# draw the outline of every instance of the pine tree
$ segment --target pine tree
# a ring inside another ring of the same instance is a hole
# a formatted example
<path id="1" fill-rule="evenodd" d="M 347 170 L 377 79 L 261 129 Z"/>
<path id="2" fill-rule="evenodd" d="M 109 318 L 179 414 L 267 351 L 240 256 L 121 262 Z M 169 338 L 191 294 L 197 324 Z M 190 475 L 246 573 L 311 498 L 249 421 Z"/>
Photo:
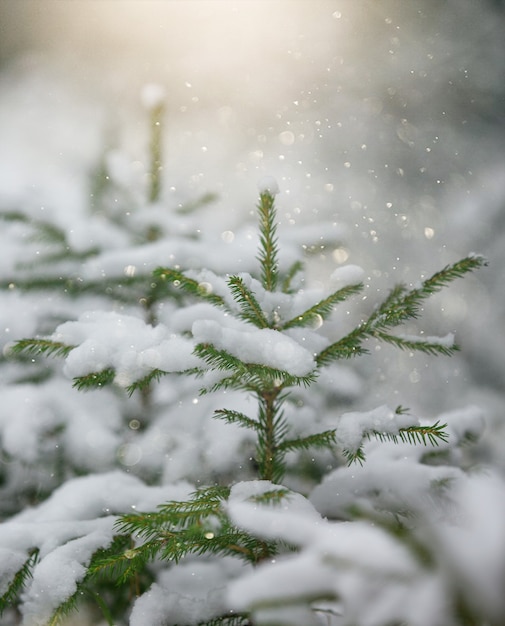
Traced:
<path id="1" fill-rule="evenodd" d="M 424 302 L 451 282 L 486 264 L 483 258 L 473 254 L 442 269 L 412 288 L 399 284 L 350 331 L 340 337 L 324 336 L 320 323 L 329 320 L 336 306 L 362 293 L 363 285 L 352 272 L 343 285 L 307 306 L 305 295 L 294 286 L 303 269 L 299 261 L 282 272 L 275 206 L 276 184 L 270 180 L 261 184 L 258 208 L 259 234 L 258 271 L 256 277 L 245 272 L 221 277 L 211 272 L 160 267 L 153 274 L 158 294 L 177 294 L 182 316 L 188 317 L 180 338 L 163 325 L 141 327 L 138 318 L 123 316 L 120 321 L 129 341 L 108 342 L 96 358 L 86 348 L 105 317 L 60 325 L 52 335 L 18 341 L 10 350 L 15 355 L 64 357 L 73 376 L 73 385 L 80 390 L 101 388 L 115 382 L 125 387 L 129 394 L 144 393 L 156 382 L 175 375 L 197 379 L 202 397 L 228 398 L 231 392 L 238 393 L 254 411 L 248 412 L 225 406 L 214 411 L 215 419 L 245 431 L 254 446 L 250 462 L 244 457 L 244 466 L 255 468 L 255 481 L 239 483 L 240 478 L 250 479 L 250 468 L 228 484 L 199 487 L 187 499 L 167 501 L 155 509 L 119 515 L 107 540 L 84 561 L 85 574 L 77 577 L 75 591 L 56 607 L 48 623 L 57 624 L 61 615 L 74 608 L 85 591 L 97 597 L 109 624 L 127 611 L 126 587 L 139 598 L 132 611 L 132 625 L 141 624 L 138 607 L 153 608 L 148 589 L 153 580 L 194 563 L 205 563 L 219 571 L 232 564 L 228 578 L 234 578 L 241 569 L 261 577 L 264 565 L 297 552 L 297 533 L 259 529 L 243 520 L 241 506 L 267 520 L 296 504 L 306 509 L 302 495 L 283 485 L 289 477 L 287 458 L 312 450 L 335 450 L 347 464 L 364 464 L 367 440 L 403 445 L 448 447 L 446 423 L 422 423 L 402 407 L 381 407 L 367 413 L 344 414 L 332 428 L 302 433 L 296 424 L 296 392 L 300 389 L 316 390 L 318 375 L 332 364 L 366 355 L 372 342 L 384 342 L 405 350 L 448 357 L 458 349 L 451 336 L 442 338 L 404 335 L 394 331 L 404 323 L 419 318 Z M 242 608 L 227 609 L 225 600 L 203 611 L 200 620 L 183 622 L 213 624 L 249 624 L 253 614 L 256 624 L 284 624 L 287 617 L 265 598 Z M 2 602 L 11 602 L 22 582 L 27 582 L 37 557 L 28 556 L 12 579 Z M 315 623 L 313 600 L 326 598 L 300 594 L 301 611 L 289 623 Z M 136 350 L 135 368 L 125 369 L 125 358 Z M 108 589 L 103 580 L 116 582 L 116 591 Z M 132 343 L 135 334 L 142 338 L 139 344 Z M 178 623 L 167 613 L 166 623 Z M 106 597 L 113 598 L 108 609 Z M 69 344 L 69 337 L 80 338 Z"/>

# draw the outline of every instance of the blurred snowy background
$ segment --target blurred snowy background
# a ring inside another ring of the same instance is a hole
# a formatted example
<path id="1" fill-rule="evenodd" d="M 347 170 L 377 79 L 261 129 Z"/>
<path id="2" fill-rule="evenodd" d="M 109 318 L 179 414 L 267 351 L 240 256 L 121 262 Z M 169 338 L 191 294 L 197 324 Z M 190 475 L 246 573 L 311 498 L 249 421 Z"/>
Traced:
<path id="1" fill-rule="evenodd" d="M 134 189 L 147 173 L 147 120 L 138 95 L 146 83 L 160 83 L 167 92 L 163 202 L 170 206 L 211 191 L 219 196 L 201 215 L 200 230 L 223 237 L 223 247 L 244 224 L 253 223 L 258 179 L 265 174 L 276 176 L 282 192 L 278 197 L 281 236 L 300 238 L 308 226 L 335 222 L 347 230 L 345 243 L 313 251 L 310 259 L 312 280 L 324 282 L 339 263 L 357 263 L 366 269 L 370 301 L 396 281 L 414 282 L 472 251 L 487 256 L 491 265 L 434 298 L 420 326 L 433 335 L 454 331 L 463 351 L 451 359 L 403 355 L 385 348 L 357 365 L 366 380 L 359 408 L 366 409 L 383 403 L 407 405 L 427 417 L 474 403 L 484 408 L 489 431 L 480 448 L 481 457 L 505 468 L 503 409 L 505 398 L 505 296 L 502 280 L 505 251 L 505 14 L 503 3 L 489 0 L 381 0 L 233 0 L 152 1 L 148 0 L 0 0 L 0 210 L 18 210 L 56 222 L 82 248 L 93 244 L 85 227 L 91 203 L 90 177 L 105 153 L 118 180 Z M 0 313 L 0 329 L 8 340 L 34 332 L 6 307 Z M 6 242 L 2 236 L 1 273 L 10 271 Z"/>

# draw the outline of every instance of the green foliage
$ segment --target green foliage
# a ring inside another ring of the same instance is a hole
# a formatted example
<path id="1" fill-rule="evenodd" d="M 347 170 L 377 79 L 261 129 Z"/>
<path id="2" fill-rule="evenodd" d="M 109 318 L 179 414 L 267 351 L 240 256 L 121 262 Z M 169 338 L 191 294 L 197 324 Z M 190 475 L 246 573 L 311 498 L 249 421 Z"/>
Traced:
<path id="1" fill-rule="evenodd" d="M 194 350 L 195 355 L 201 358 L 209 370 L 226 371 L 234 372 L 229 376 L 227 376 L 212 385 L 210 389 L 202 388 L 201 393 L 215 392 L 221 389 L 234 389 L 248 391 L 261 395 L 267 389 L 280 391 L 282 388 L 302 385 L 309 386 L 315 379 L 315 375 L 296 376 L 282 370 L 262 365 L 246 363 L 224 350 L 217 349 L 211 344 L 197 344 Z"/>
<path id="2" fill-rule="evenodd" d="M 177 289 L 181 289 L 188 295 L 197 298 L 205 300 L 215 305 L 225 307 L 226 309 L 226 305 L 222 297 L 207 290 L 204 285 L 193 279 L 189 278 L 179 271 L 168 268 L 158 268 L 153 273 L 154 277 L 170 283 Z"/>
<path id="3" fill-rule="evenodd" d="M 446 267 L 412 289 L 400 284 L 346 336 L 329 339 L 327 347 L 315 353 L 312 371 L 300 375 L 262 363 L 250 362 L 211 342 L 195 342 L 194 354 L 201 361 L 201 366 L 179 373 L 204 378 L 201 394 L 237 389 L 254 398 L 255 415 L 227 408 L 215 410 L 215 418 L 250 431 L 255 442 L 254 460 L 258 478 L 279 485 L 286 476 L 286 455 L 316 449 L 340 448 L 347 463 L 365 461 L 364 442 L 369 439 L 434 447 L 447 440 L 445 424 L 393 426 L 386 432 L 368 427 L 363 428 L 360 445 L 350 450 L 339 438 L 338 427 L 302 435 L 293 428 L 287 408 L 294 389 L 313 386 L 322 369 L 339 361 L 367 353 L 367 340 L 381 341 L 405 350 L 449 356 L 459 349 L 448 340 L 392 334 L 393 329 L 419 317 L 424 301 L 454 280 L 485 264 L 481 257 L 473 255 Z M 79 584 L 77 592 L 60 607 L 53 617 L 54 624 L 75 605 L 80 594 L 85 591 L 94 595 L 108 624 L 113 618 L 102 597 L 93 590 L 97 581 L 111 580 L 120 586 L 131 585 L 137 595 L 150 583 L 149 564 L 163 562 L 176 564 L 189 557 L 237 557 L 254 566 L 278 553 L 279 543 L 262 540 L 234 525 L 227 512 L 230 486 L 213 486 L 197 490 L 188 501 L 171 501 L 160 505 L 156 510 L 123 515 L 116 524 L 117 535 L 109 548 L 97 551 L 92 557 L 85 579 Z M 151 285 L 143 296 L 147 310 L 165 297 L 183 297 L 213 305 L 258 333 L 285 333 L 288 339 L 293 329 L 311 328 L 330 318 L 337 305 L 362 292 L 362 283 L 347 285 L 328 295 L 298 314 L 288 313 L 283 320 L 280 310 L 264 305 L 279 296 L 294 296 L 293 280 L 303 267 L 295 262 L 284 276 L 280 270 L 274 194 L 263 190 L 258 205 L 260 241 L 259 254 L 259 287 L 257 291 L 241 275 L 231 275 L 226 279 L 230 298 L 223 297 L 179 269 L 158 268 L 149 279 Z M 65 357 L 76 348 L 46 339 L 25 339 L 16 343 L 11 351 L 21 354 Z M 74 379 L 74 386 L 81 390 L 103 386 L 114 381 L 115 372 L 112 366 Z M 159 199 L 159 177 L 161 158 L 159 139 L 153 126 L 153 135 L 150 201 Z M 127 392 L 144 391 L 168 373 L 160 369 L 154 369 L 128 386 Z M 287 489 L 274 488 L 256 497 L 258 505 L 277 505 L 287 496 Z M 207 622 L 207 626 L 222 624 L 233 626 L 248 623 L 246 615 L 228 614 Z M 15 589 L 9 592 L 6 602 L 16 596 L 35 561 L 29 560 L 17 576 Z M 143 281 L 135 279 L 125 286 L 136 288 Z M 405 414 L 406 410 L 399 406 L 394 417 Z M 153 111 L 153 120 L 162 113 Z"/>
<path id="4" fill-rule="evenodd" d="M 266 328 L 270 327 L 269 323 L 256 298 L 253 292 L 247 288 L 242 278 L 233 275 L 228 281 L 231 293 L 235 301 L 239 305 L 241 312 L 239 317 L 259 328 Z"/>
<path id="5" fill-rule="evenodd" d="M 282 331 L 294 327 L 303 327 L 310 326 L 316 321 L 328 319 L 334 311 L 335 305 L 346 300 L 349 297 L 362 291 L 364 285 L 360 284 L 346 286 L 331 294 L 327 297 L 314 305 L 300 315 L 282 324 Z"/>
<path id="6" fill-rule="evenodd" d="M 83 579 L 78 585 L 76 591 L 57 607 L 46 626 L 59 626 L 61 622 L 78 609 L 81 602 L 86 598 L 96 605 L 108 626 L 114 626 L 117 619 L 121 619 L 126 598 L 121 602 L 117 603 L 120 612 L 110 607 L 103 597 L 108 581 L 114 578 L 116 586 L 122 580 L 121 561 L 115 556 L 122 550 L 126 550 L 128 545 L 131 545 L 131 538 L 123 536 L 116 536 L 108 548 L 97 550 L 93 556 Z M 152 580 L 144 571 L 142 589 L 145 590 Z M 135 582 L 135 591 L 139 594 L 141 590 L 141 585 L 138 578 Z M 118 596 L 118 588 L 114 587 L 114 593 Z M 114 566 L 108 565 L 114 560 Z"/>
<path id="7" fill-rule="evenodd" d="M 197 626 L 250 626 L 251 623 L 247 615 L 231 614 L 233 615 L 227 615 L 216 618 L 209 621 L 203 622 Z"/>
<path id="8" fill-rule="evenodd" d="M 449 345 L 433 340 L 425 340 L 421 337 L 417 340 L 407 339 L 400 336 L 391 335 L 388 331 L 409 320 L 418 318 L 422 303 L 432 295 L 454 280 L 463 276 L 467 273 L 488 264 L 482 256 L 472 255 L 446 267 L 421 283 L 419 287 L 409 289 L 404 285 L 398 285 L 392 290 L 387 298 L 375 309 L 369 317 L 347 335 L 326 348 L 317 355 L 318 366 L 324 366 L 340 358 L 348 358 L 365 354 L 368 350 L 361 345 L 368 339 L 373 338 L 392 344 L 399 348 L 422 352 L 432 355 L 451 355 L 459 348 L 454 345 Z"/>
<path id="9" fill-rule="evenodd" d="M 33 549 L 30 554 L 19 570 L 15 573 L 6 590 L 0 598 L 0 617 L 7 608 L 15 603 L 27 582 L 31 577 L 33 568 L 38 561 L 39 553 L 39 549 Z"/>
<path id="10" fill-rule="evenodd" d="M 259 540 L 234 526 L 230 521 L 226 512 L 225 503 L 229 494 L 229 488 L 225 487 L 202 488 L 195 492 L 191 500 L 182 502 L 169 502 L 159 506 L 156 512 L 130 514 L 122 517 L 117 525 L 118 532 L 136 538 L 142 542 L 135 547 L 124 552 L 122 557 L 130 563 L 122 575 L 123 579 L 136 573 L 138 568 L 158 555 L 164 560 L 177 563 L 188 554 L 207 555 L 235 556 L 254 564 L 275 554 L 277 550 L 274 544 Z"/>
<path id="11" fill-rule="evenodd" d="M 278 274 L 278 244 L 276 230 L 276 215 L 274 207 L 274 195 L 267 191 L 263 191 L 260 195 L 260 201 L 258 206 L 260 239 L 260 251 L 258 257 L 260 263 L 262 284 L 265 289 L 269 291 L 273 291 L 277 288 Z"/>
<path id="12" fill-rule="evenodd" d="M 426 426 L 412 426 L 404 428 L 399 428 L 396 433 L 388 432 L 384 432 L 372 429 L 363 432 L 363 438 L 369 439 L 374 438 L 382 442 L 387 441 L 395 443 L 401 442 L 413 445 L 420 444 L 426 446 L 429 444 L 436 448 L 441 442 L 448 443 L 448 437 L 445 430 L 448 426 L 437 421 L 435 424 Z M 356 461 L 362 464 L 365 460 L 365 456 L 362 445 L 357 450 L 353 451 L 344 449 L 344 453 L 349 465 Z"/>
<path id="13" fill-rule="evenodd" d="M 227 514 L 226 503 L 231 490 L 227 487 L 209 487 L 196 490 L 188 501 L 173 501 L 160 505 L 155 512 L 127 514 L 121 517 L 116 524 L 117 535 L 109 548 L 97 551 L 90 562 L 85 580 L 80 588 L 105 580 L 114 580 L 116 585 L 132 585 L 138 595 L 146 583 L 146 569 L 149 563 L 160 559 L 177 564 L 188 555 L 209 556 L 231 556 L 252 564 L 268 559 L 279 551 L 276 543 L 260 540 L 233 525 Z M 278 503 L 288 494 L 287 490 L 273 490 L 262 495 L 256 502 L 263 504 Z M 228 615 L 212 623 L 241 623 L 242 616 Z M 65 603 L 71 606 L 77 593 Z"/>
<path id="14" fill-rule="evenodd" d="M 21 354 L 25 354 L 31 356 L 45 356 L 66 357 L 76 346 L 69 346 L 62 343 L 44 339 L 25 339 L 18 341 L 9 347 L 9 351 L 12 355 Z"/>
<path id="15" fill-rule="evenodd" d="M 84 390 L 102 387 L 113 382 L 115 375 L 115 370 L 112 368 L 107 368 L 99 372 L 94 372 L 89 374 L 74 378 L 73 386 L 79 390 Z"/>

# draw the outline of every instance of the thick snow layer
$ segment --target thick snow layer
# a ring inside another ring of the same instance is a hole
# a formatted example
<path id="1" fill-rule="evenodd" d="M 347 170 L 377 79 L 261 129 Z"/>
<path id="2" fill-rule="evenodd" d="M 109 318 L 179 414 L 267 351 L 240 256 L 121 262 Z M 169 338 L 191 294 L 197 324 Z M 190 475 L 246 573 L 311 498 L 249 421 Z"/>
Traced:
<path id="1" fill-rule="evenodd" d="M 11 581 L 16 573 L 27 559 L 26 553 L 7 547 L 0 547 L 0 595 L 5 594 Z"/>
<path id="2" fill-rule="evenodd" d="M 227 612 L 226 589 L 228 582 L 244 573 L 248 568 L 243 562 L 228 557 L 216 561 L 204 562 L 191 561 L 177 565 L 160 573 L 156 582 L 135 603 L 130 618 L 129 626 L 174 626 L 178 624 L 195 625 L 211 619 Z"/>
<path id="3" fill-rule="evenodd" d="M 365 465 L 354 464 L 349 467 L 341 467 L 328 474 L 321 483 L 311 492 L 310 501 L 322 515 L 335 519 L 348 519 L 351 508 L 357 506 L 367 511 L 377 510 L 397 514 L 408 514 L 425 510 L 426 506 L 431 507 L 437 503 L 442 507 L 444 492 L 438 488 L 447 481 L 453 482 L 462 478 L 462 472 L 458 468 L 443 466 L 424 466 L 412 459 L 400 459 L 388 460 L 381 458 L 375 463 L 373 455 L 368 455 Z"/>
<path id="4" fill-rule="evenodd" d="M 436 567 L 427 568 L 414 550 L 381 527 L 368 522 L 328 522 L 303 506 L 281 506 L 262 505 L 246 500 L 230 501 L 229 511 L 235 523 L 259 537 L 282 540 L 298 545 L 301 550 L 297 555 L 280 555 L 231 584 L 228 593 L 230 605 L 237 610 L 252 610 L 257 624 L 269 623 L 267 613 L 281 606 L 290 613 L 291 624 L 318 623 L 307 615 L 307 608 L 318 599 L 341 601 L 347 621 L 375 626 L 401 621 L 418 626 L 431 626 L 442 623 L 451 623 L 451 596 L 455 584 L 463 589 L 468 603 L 482 615 L 498 621 L 505 607 L 502 591 L 505 580 L 505 508 L 495 503 L 504 502 L 505 484 L 497 476 L 482 474 L 468 477 L 461 472 L 456 476 L 447 473 L 451 468 L 430 468 L 423 487 L 406 466 L 391 465 L 389 476 L 382 474 L 374 484 L 374 473 L 379 467 L 371 467 L 367 478 L 369 491 L 395 491 L 402 482 L 404 491 L 411 490 L 410 501 L 417 503 L 410 518 L 411 530 L 417 541 L 428 549 Z M 453 486 L 450 507 L 440 507 L 425 490 L 430 482 L 435 486 L 449 479 Z M 322 500 L 347 500 L 341 485 L 320 494 Z M 253 495 L 267 488 L 253 483 L 251 487 L 238 485 L 241 496 Z M 352 503 L 359 502 L 359 481 L 355 481 L 357 492 Z M 389 501 L 387 510 L 394 510 Z"/>
<path id="5" fill-rule="evenodd" d="M 505 614 L 505 599 L 503 592 L 505 580 L 505 484 L 502 478 L 491 471 L 471 476 L 457 484 L 451 494 L 458 505 L 458 516 L 453 524 L 437 526 L 436 533 L 440 560 L 446 568 L 455 572 L 467 590 L 466 598 L 470 604 L 480 614 L 488 615 L 490 619 L 499 623 Z"/>
<path id="6" fill-rule="evenodd" d="M 114 367 L 116 374 L 115 381 L 121 386 L 126 386 L 148 374 L 153 368 L 169 372 L 181 371 L 195 366 L 200 362 L 192 355 L 193 343 L 186 339 L 172 335 L 165 325 L 161 324 L 155 327 L 146 324 L 139 318 L 108 312 L 95 311 L 83 314 L 77 321 L 67 322 L 59 326 L 50 338 L 55 341 L 77 346 L 68 356 L 65 363 L 66 374 L 72 378 Z"/>
<path id="7" fill-rule="evenodd" d="M 48 623 L 55 609 L 77 591 L 77 583 L 82 580 L 86 572 L 86 566 L 89 562 L 93 553 L 100 548 L 104 548 L 111 544 L 112 535 L 111 520 L 101 520 L 102 523 L 95 524 L 96 529 L 89 532 L 84 537 L 72 538 L 65 544 L 57 547 L 48 554 L 36 565 L 31 582 L 28 589 L 25 593 L 22 607 L 23 623 L 27 626 L 43 626 Z"/>
<path id="8" fill-rule="evenodd" d="M 193 336 L 198 343 L 211 343 L 219 349 L 223 349 L 244 362 L 254 364 L 258 364 L 285 371 L 295 376 L 305 376 L 311 373 L 316 365 L 312 354 L 292 339 L 277 331 L 269 329 L 261 329 L 246 331 L 224 328 L 214 321 L 208 320 L 198 320 L 193 325 Z"/>
<path id="9" fill-rule="evenodd" d="M 415 560 L 406 548 L 381 529 L 365 522 L 356 522 L 352 524 L 337 524 L 326 521 L 299 495 L 292 501 L 290 495 L 278 505 L 263 505 L 234 497 L 232 492 L 228 508 L 231 517 L 238 526 L 266 539 L 276 539 L 300 546 L 303 550 L 297 555 L 282 555 L 260 565 L 253 571 L 230 585 L 228 597 L 232 608 L 239 610 L 252 609 L 259 624 L 268 619 L 263 611 L 281 606 L 290 613 L 291 624 L 317 623 L 313 617 L 308 620 L 307 608 L 316 599 L 334 599 L 353 600 L 349 607 L 352 615 L 353 608 L 362 606 L 357 600 L 368 586 L 375 595 L 382 588 L 382 595 L 371 599 L 369 604 L 375 608 L 376 617 L 372 624 L 380 624 L 384 609 L 381 598 L 387 598 L 387 607 L 402 600 L 402 594 L 395 594 L 398 586 L 394 581 L 404 580 L 414 585 L 416 576 L 422 579 Z M 247 484 L 237 486 L 241 497 L 267 490 L 267 486 L 253 483 L 250 489 Z M 388 579 L 394 582 L 390 588 L 383 586 Z"/>
<path id="10" fill-rule="evenodd" d="M 346 286 L 358 284 L 364 280 L 365 272 L 360 266 L 352 264 L 341 266 L 334 270 L 330 276 L 330 282 L 339 288 Z"/>
<path id="11" fill-rule="evenodd" d="M 53 457 L 58 453 L 55 432 L 62 431 L 59 443 L 64 445 L 59 454 L 75 467 L 98 470 L 110 467 L 118 442 L 122 421 L 119 409 L 107 391 L 103 394 L 92 392 L 84 396 L 73 389 L 63 380 L 54 379 L 43 386 L 28 384 L 12 386 L 3 390 L 0 408 L 0 440 L 2 449 L 13 458 L 24 463 L 46 463 L 48 468 L 50 453 Z M 108 406 L 107 411 L 103 410 L 104 401 Z"/>
<path id="12" fill-rule="evenodd" d="M 236 610 L 244 610 L 253 608 L 257 605 L 264 606 L 283 604 L 288 607 L 291 603 L 298 604 L 312 597 L 333 597 L 335 592 L 331 574 L 332 570 L 327 566 L 314 553 L 292 558 L 285 558 L 276 563 L 276 559 L 261 565 L 254 571 L 230 585 L 228 598 L 231 606 Z M 298 619 L 294 624 L 299 624 Z"/>
<path id="13" fill-rule="evenodd" d="M 94 474 L 69 480 L 59 488 L 45 501 L 37 507 L 26 509 L 10 520 L 4 528 L 12 529 L 19 524 L 38 524 L 52 522 L 63 522 L 71 532 L 72 524 L 78 521 L 93 520 L 97 517 L 154 508 L 163 501 L 173 499 L 177 500 L 187 498 L 192 489 L 189 485 L 184 483 L 168 485 L 163 487 L 148 487 L 137 478 L 127 473 L 116 470 L 102 474 Z M 48 535 L 45 539 L 48 543 L 54 540 Z M 35 535 L 39 538 L 45 536 L 42 532 Z M 32 544 L 40 546 L 40 539 Z M 30 540 L 28 536 L 25 543 L 29 544 Z M 1 536 L 3 544 L 3 530 Z"/>

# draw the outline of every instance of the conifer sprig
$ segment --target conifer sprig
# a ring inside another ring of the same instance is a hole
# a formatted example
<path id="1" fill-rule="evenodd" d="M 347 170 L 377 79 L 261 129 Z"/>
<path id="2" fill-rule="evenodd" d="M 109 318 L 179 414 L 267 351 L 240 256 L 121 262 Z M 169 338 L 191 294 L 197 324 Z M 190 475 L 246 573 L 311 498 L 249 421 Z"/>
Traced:
<path id="1" fill-rule="evenodd" d="M 126 558 L 118 558 L 118 555 L 124 555 L 132 546 L 132 541 L 131 536 L 124 534 L 118 534 L 114 536 L 111 545 L 107 548 L 101 548 L 94 553 L 89 566 L 90 576 L 98 580 L 121 580 L 125 579 L 124 573 L 130 561 Z"/>
<path id="2" fill-rule="evenodd" d="M 421 283 L 420 287 L 409 289 L 404 285 L 397 285 L 383 302 L 372 312 L 370 316 L 347 335 L 324 349 L 316 356 L 316 361 L 319 368 L 341 358 L 348 358 L 364 354 L 368 351 L 362 345 L 366 339 L 374 338 L 388 342 L 404 349 L 417 350 L 433 355 L 450 355 L 459 348 L 455 345 L 448 345 L 443 342 L 423 340 L 415 341 L 391 335 L 388 331 L 406 321 L 418 317 L 422 302 L 454 280 L 477 268 L 488 264 L 483 257 L 476 255 L 471 255 L 436 273 L 431 277 Z"/>
<path id="3" fill-rule="evenodd" d="M 238 276 L 233 276 L 229 278 L 228 283 L 232 296 L 239 306 L 241 310 L 240 317 L 259 328 L 268 328 L 269 324 L 267 319 L 253 292 L 246 286 L 242 278 Z"/>
<path id="4" fill-rule="evenodd" d="M 160 506 L 156 512 L 146 513 L 137 513 L 123 516 L 116 525 L 119 533 L 136 537 L 142 543 L 118 556 L 121 563 L 122 577 L 134 575 L 144 559 L 145 564 L 157 554 L 164 560 L 178 562 L 188 554 L 204 555 L 209 554 L 240 557 L 249 562 L 256 563 L 276 553 L 277 549 L 274 543 L 259 540 L 234 526 L 229 519 L 226 510 L 226 503 L 230 490 L 225 487 L 210 487 L 195 492 L 191 500 L 179 502 L 169 502 Z M 123 570 L 125 558 L 134 563 Z M 113 566 L 113 559 L 107 561 L 107 567 Z"/>
<path id="5" fill-rule="evenodd" d="M 333 429 L 307 436 L 294 439 L 286 439 L 278 446 L 280 451 L 284 453 L 291 451 L 308 450 L 314 448 L 332 448 L 337 444 L 336 431 L 337 430 Z"/>
<path id="6" fill-rule="evenodd" d="M 112 383 L 115 377 L 115 370 L 112 368 L 107 368 L 99 372 L 93 372 L 89 374 L 73 378 L 73 387 L 79 390 L 83 390 L 83 391 L 95 388 L 99 388 Z"/>
<path id="7" fill-rule="evenodd" d="M 257 431 L 256 459 L 260 478 L 275 483 L 281 482 L 285 473 L 285 451 L 280 448 L 285 440 L 289 429 L 282 408 L 285 398 L 280 389 L 269 389 L 257 394 L 258 398 L 258 420 L 260 427 Z"/>
<path id="8" fill-rule="evenodd" d="M 210 291 L 203 285 L 197 281 L 188 277 L 180 271 L 169 268 L 157 268 L 153 273 L 154 277 L 170 282 L 174 287 L 179 288 L 185 291 L 185 293 L 194 297 L 205 300 L 215 305 L 229 309 L 222 297 Z"/>
<path id="9" fill-rule="evenodd" d="M 363 287 L 362 283 L 346 286 L 331 294 L 308 309 L 299 315 L 282 324 L 282 329 L 284 330 L 295 327 L 303 327 L 311 325 L 317 319 L 326 320 L 334 311 L 335 305 L 362 291 Z"/>
<path id="10" fill-rule="evenodd" d="M 258 206 L 260 238 L 260 249 L 258 257 L 260 264 L 262 285 L 268 291 L 273 291 L 276 289 L 279 275 L 278 260 L 278 242 L 277 238 L 276 213 L 274 206 L 275 198 L 273 194 L 268 191 L 264 191 L 260 193 L 260 198 Z"/>
<path id="11" fill-rule="evenodd" d="M 0 289 L 18 289 L 22 291 L 55 291 L 60 292 L 71 298 L 76 298 L 84 294 L 91 294 L 102 295 L 106 293 L 108 297 L 121 302 L 136 303 L 143 298 L 159 300 L 169 296 L 173 297 L 177 293 L 172 288 L 171 292 L 167 290 L 165 281 L 152 281 L 152 274 L 143 274 L 139 272 L 133 276 L 107 277 L 100 280 L 84 280 L 77 276 L 64 277 L 58 276 L 32 276 L 10 280 L 0 281 Z M 81 255 L 72 257 L 78 260 L 85 258 Z M 149 281 L 149 286 L 146 290 L 146 282 Z M 64 257 L 68 260 L 68 254 Z"/>
<path id="12" fill-rule="evenodd" d="M 258 431 L 261 426 L 259 422 L 249 417 L 242 412 L 225 409 L 219 409 L 214 412 L 214 416 L 219 419 L 221 419 L 229 423 L 234 423 L 244 428 L 255 431 Z"/>
<path id="13" fill-rule="evenodd" d="M 148 374 L 144 377 L 131 383 L 131 384 L 126 387 L 126 391 L 130 397 L 134 392 L 138 390 L 142 391 L 149 388 L 153 382 L 158 382 L 165 376 L 169 375 L 169 372 L 162 370 L 158 369 L 154 369 Z"/>
<path id="14" fill-rule="evenodd" d="M 387 298 L 370 317 L 367 324 L 370 330 L 380 330 L 397 326 L 405 320 L 418 318 L 423 301 L 439 291 L 451 282 L 480 267 L 487 265 L 487 261 L 482 256 L 476 255 L 470 255 L 452 264 L 447 266 L 427 279 L 421 282 L 420 286 L 410 289 L 403 285 L 396 286 Z"/>
<path id="15" fill-rule="evenodd" d="M 374 438 L 382 442 L 388 441 L 396 444 L 400 442 L 416 445 L 420 444 L 426 446 L 429 444 L 434 447 L 438 447 L 442 443 L 448 443 L 448 436 L 446 432 L 447 424 L 442 424 L 438 421 L 432 425 L 418 425 L 401 428 L 396 432 L 385 432 L 372 429 L 363 431 L 363 438 L 370 439 Z M 357 461 L 362 465 L 365 460 L 365 454 L 361 445 L 357 450 L 352 450 L 344 449 L 343 452 L 349 465 Z"/>
<path id="16" fill-rule="evenodd" d="M 452 344 L 434 340 L 424 340 L 421 336 L 419 339 L 407 338 L 378 331 L 374 333 L 374 337 L 386 343 L 389 343 L 403 350 L 418 351 L 434 356 L 440 355 L 451 356 L 460 349 L 458 345 L 453 343 Z"/>
<path id="17" fill-rule="evenodd" d="M 368 350 L 361 345 L 367 337 L 366 329 L 362 324 L 341 339 L 334 343 L 329 345 L 316 355 L 317 368 L 321 368 L 341 359 L 346 359 L 367 354 Z"/>
<path id="18" fill-rule="evenodd" d="M 229 614 L 211 619 L 211 620 L 199 623 L 198 626 L 250 626 L 251 623 L 248 616 L 246 614 L 232 613 L 230 612 Z"/>
<path id="19" fill-rule="evenodd" d="M 77 346 L 67 345 L 61 342 L 58 342 L 47 339 L 35 339 L 23 339 L 16 342 L 11 346 L 9 348 L 9 353 L 14 354 L 25 354 L 31 356 L 43 356 L 66 357 Z"/>
<path id="20" fill-rule="evenodd" d="M 296 386 L 308 386 L 314 382 L 315 374 L 310 374 L 306 376 L 296 376 L 285 371 L 259 364 L 251 363 L 246 363 L 224 350 L 217 349 L 213 344 L 207 343 L 197 345 L 194 350 L 194 354 L 203 360 L 210 370 L 226 371 L 233 372 L 230 376 L 227 376 L 212 384 L 211 388 L 202 388 L 201 393 L 213 392 L 222 389 L 240 389 L 260 393 L 267 389 L 278 389 Z"/>
<path id="21" fill-rule="evenodd" d="M 28 581 L 32 576 L 32 571 L 38 560 L 39 554 L 39 550 L 34 548 L 20 569 L 15 573 L 6 590 L 0 597 L 0 617 L 6 609 L 14 603 L 26 585 Z"/>
<path id="22" fill-rule="evenodd" d="M 82 581 L 78 582 L 76 591 L 57 607 L 46 626 L 59 626 L 63 620 L 76 610 L 84 595 L 90 596 L 101 612 L 108 626 L 114 626 L 115 622 L 107 604 L 101 596 L 93 588 L 94 584 L 103 582 L 111 579 L 121 584 L 130 579 L 124 575 L 124 569 L 119 559 L 115 558 L 118 552 L 121 553 L 127 546 L 131 545 L 131 538 L 124 536 L 115 536 L 109 548 L 99 548 L 92 556 L 85 575 Z"/>
<path id="23" fill-rule="evenodd" d="M 285 293 L 290 294 L 294 292 L 294 290 L 292 287 L 292 283 L 296 275 L 303 270 L 303 263 L 300 261 L 295 261 L 289 269 L 283 279 L 282 284 L 282 292 Z"/>

